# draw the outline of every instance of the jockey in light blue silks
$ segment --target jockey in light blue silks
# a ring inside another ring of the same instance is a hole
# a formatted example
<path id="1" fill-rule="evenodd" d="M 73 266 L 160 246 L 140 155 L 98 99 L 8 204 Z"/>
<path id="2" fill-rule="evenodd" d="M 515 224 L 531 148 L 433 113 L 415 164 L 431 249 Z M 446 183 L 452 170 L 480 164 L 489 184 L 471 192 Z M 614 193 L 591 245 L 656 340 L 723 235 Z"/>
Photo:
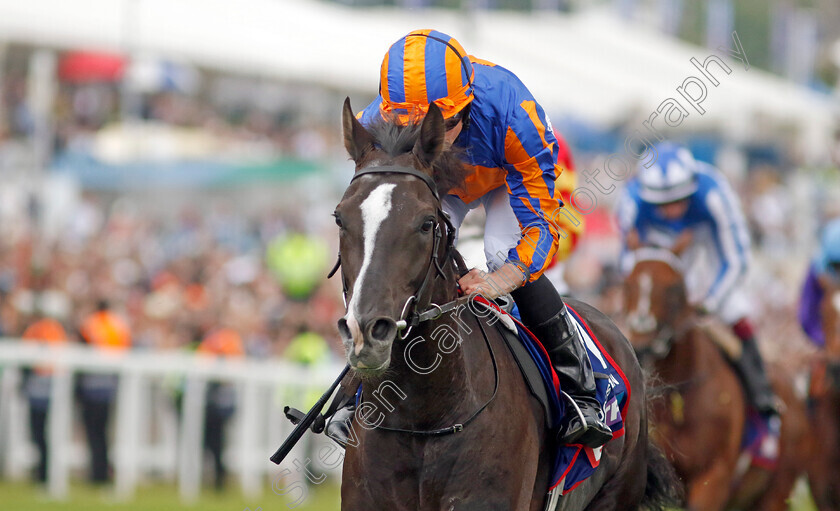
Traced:
<path id="1" fill-rule="evenodd" d="M 656 147 L 657 160 L 648 166 L 642 161 L 637 173 L 628 183 L 617 205 L 617 218 L 622 237 L 622 272 L 630 272 L 633 263 L 632 252 L 627 248 L 642 243 L 670 249 L 686 231 L 690 231 L 692 243 L 682 254 L 686 266 L 685 278 L 689 299 L 701 313 L 716 314 L 729 325 L 743 344 L 740 359 L 731 361 L 746 389 L 750 401 L 763 416 L 777 415 L 777 400 L 769 383 L 748 315 L 751 301 L 742 285 L 749 266 L 750 248 L 749 234 L 741 206 L 726 179 L 715 167 L 695 160 L 688 149 L 669 142 L 663 142 Z"/>
<path id="2" fill-rule="evenodd" d="M 810 266 L 804 283 L 800 301 L 798 318 L 803 329 L 813 343 L 821 348 L 825 347 L 826 337 L 823 328 L 822 314 L 820 308 L 825 293 L 832 288 L 836 289 L 840 288 L 840 218 L 836 218 L 826 225 L 821 236 L 819 252 Z"/>

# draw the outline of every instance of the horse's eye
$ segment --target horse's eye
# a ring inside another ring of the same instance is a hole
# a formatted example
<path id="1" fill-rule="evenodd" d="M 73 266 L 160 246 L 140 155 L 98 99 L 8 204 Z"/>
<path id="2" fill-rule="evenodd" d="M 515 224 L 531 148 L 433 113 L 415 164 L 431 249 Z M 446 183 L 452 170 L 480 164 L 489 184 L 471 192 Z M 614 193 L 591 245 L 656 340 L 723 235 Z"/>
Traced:
<path id="1" fill-rule="evenodd" d="M 342 222 L 340 217 L 337 213 L 333 213 L 334 219 L 335 217 L 335 222 L 338 227 L 341 228 L 343 227 Z"/>
<path id="2" fill-rule="evenodd" d="M 421 227 L 422 231 L 427 233 L 431 231 L 434 227 L 435 223 L 434 219 L 430 218 L 429 218 L 424 221 L 424 222 Z"/>

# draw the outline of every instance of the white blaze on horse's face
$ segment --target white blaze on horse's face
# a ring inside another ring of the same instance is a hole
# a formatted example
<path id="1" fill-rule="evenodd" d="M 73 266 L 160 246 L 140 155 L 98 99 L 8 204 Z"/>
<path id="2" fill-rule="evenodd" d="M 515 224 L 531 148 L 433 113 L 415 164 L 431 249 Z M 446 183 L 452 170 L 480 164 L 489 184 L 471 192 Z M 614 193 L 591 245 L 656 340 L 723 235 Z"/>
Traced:
<path id="1" fill-rule="evenodd" d="M 832 299 L 832 303 L 834 308 L 837 312 L 839 315 L 840 313 L 840 291 L 837 291 L 833 293 Z"/>
<path id="2" fill-rule="evenodd" d="M 352 338 L 343 340 L 345 344 L 352 343 L 356 355 L 359 355 L 364 345 L 364 338 L 359 319 L 358 302 L 372 258 L 377 236 L 381 226 L 390 213 L 392 204 L 391 197 L 396 184 L 391 183 L 380 185 L 372 191 L 360 206 L 363 224 L 363 262 L 353 287 L 352 297 L 348 306 L 345 318 Z"/>
<path id="3" fill-rule="evenodd" d="M 651 298 L 653 286 L 653 279 L 649 272 L 643 272 L 638 279 L 639 294 L 635 310 L 630 314 L 628 319 L 630 327 L 633 333 L 642 334 L 648 334 L 654 332 L 657 327 L 657 321 L 651 310 Z"/>

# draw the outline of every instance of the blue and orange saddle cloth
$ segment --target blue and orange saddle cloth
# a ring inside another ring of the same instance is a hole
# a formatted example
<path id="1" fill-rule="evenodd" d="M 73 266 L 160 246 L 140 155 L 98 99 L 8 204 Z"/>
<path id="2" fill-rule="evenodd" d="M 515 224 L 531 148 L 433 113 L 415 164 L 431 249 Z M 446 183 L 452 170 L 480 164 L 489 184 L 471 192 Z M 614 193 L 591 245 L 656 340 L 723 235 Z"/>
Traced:
<path id="1" fill-rule="evenodd" d="M 588 325 L 573 308 L 567 305 L 572 320 L 584 341 L 596 379 L 597 396 L 607 424 L 613 432 L 612 440 L 624 435 L 624 422 L 631 393 L 630 386 L 624 373 L 605 350 Z M 579 444 L 558 445 L 554 454 L 554 465 L 549 489 L 550 493 L 562 495 L 568 493 L 594 473 L 600 462 L 602 448 L 593 449 Z M 567 400 L 561 393 L 559 381 L 543 345 L 519 320 L 515 309 L 508 317 L 514 320 L 519 338 L 535 362 L 548 392 L 549 410 L 552 424 L 560 425 L 566 406 Z M 500 314 L 508 314 L 500 311 L 494 306 Z"/>

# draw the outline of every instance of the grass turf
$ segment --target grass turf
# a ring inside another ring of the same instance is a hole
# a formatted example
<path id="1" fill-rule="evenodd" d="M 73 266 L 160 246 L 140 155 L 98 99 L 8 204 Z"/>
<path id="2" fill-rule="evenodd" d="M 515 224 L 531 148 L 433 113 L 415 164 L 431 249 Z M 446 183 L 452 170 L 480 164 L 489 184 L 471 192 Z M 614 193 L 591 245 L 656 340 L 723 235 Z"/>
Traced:
<path id="1" fill-rule="evenodd" d="M 81 484 L 72 485 L 68 500 L 62 501 L 51 500 L 42 487 L 24 483 L 0 482 L 0 508 L 4 511 L 160 511 L 196 509 L 202 511 L 265 511 L 294 509 L 298 511 L 331 511 L 339 509 L 339 486 L 331 482 L 312 486 L 308 495 L 296 507 L 294 502 L 267 489 L 262 496 L 254 499 L 245 499 L 235 487 L 222 493 L 204 489 L 198 501 L 193 504 L 182 504 L 179 498 L 177 488 L 173 485 L 151 485 L 138 488 L 135 498 L 127 502 L 118 502 L 110 489 L 93 487 Z M 805 484 L 798 484 L 790 501 L 790 511 L 816 511 Z"/>
<path id="2" fill-rule="evenodd" d="M 308 496 L 296 506 L 290 499 L 274 494 L 269 487 L 261 496 L 254 499 L 245 499 L 235 486 L 225 492 L 216 492 L 211 489 L 203 489 L 201 496 L 194 504 L 184 504 L 180 501 L 177 488 L 173 485 L 152 485 L 139 487 L 134 498 L 126 502 L 116 500 L 111 489 L 107 487 L 93 487 L 82 484 L 74 484 L 70 490 L 69 498 L 63 501 L 52 501 L 42 487 L 26 483 L 0 482 L 0 508 L 4 511 L 164 511 L 184 509 L 188 510 L 193 509 L 203 511 L 243 511 L 247 509 L 265 511 L 294 509 L 298 511 L 331 511 L 339 509 L 339 486 L 329 482 L 312 487 Z"/>

